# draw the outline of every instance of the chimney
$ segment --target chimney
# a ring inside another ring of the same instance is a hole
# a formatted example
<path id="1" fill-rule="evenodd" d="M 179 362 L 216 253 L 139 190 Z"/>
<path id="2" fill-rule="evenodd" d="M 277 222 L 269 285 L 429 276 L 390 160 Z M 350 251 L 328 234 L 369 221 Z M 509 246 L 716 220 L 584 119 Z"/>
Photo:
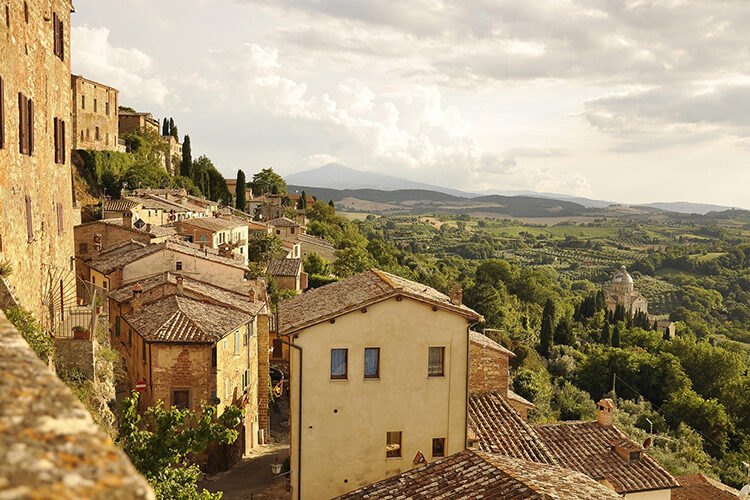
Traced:
<path id="1" fill-rule="evenodd" d="M 133 294 L 132 305 L 132 309 L 134 313 L 139 313 L 141 310 L 141 304 L 143 289 L 140 284 L 136 284 L 131 289 Z"/>
<path id="2" fill-rule="evenodd" d="M 176 278 L 176 291 L 177 295 L 181 296 L 184 295 L 183 275 L 177 275 Z"/>
<path id="3" fill-rule="evenodd" d="M 129 210 L 128 210 L 124 212 L 123 217 L 123 227 L 128 228 L 132 228 L 133 220 L 133 213 Z"/>
<path id="4" fill-rule="evenodd" d="M 617 408 L 613 400 L 608 398 L 600 400 L 597 404 L 598 418 L 598 422 L 601 427 L 612 427 L 613 423 L 614 411 Z"/>
<path id="5" fill-rule="evenodd" d="M 460 285 L 456 284 L 451 288 L 450 293 L 450 301 L 453 305 L 460 306 L 462 305 L 462 289 Z"/>

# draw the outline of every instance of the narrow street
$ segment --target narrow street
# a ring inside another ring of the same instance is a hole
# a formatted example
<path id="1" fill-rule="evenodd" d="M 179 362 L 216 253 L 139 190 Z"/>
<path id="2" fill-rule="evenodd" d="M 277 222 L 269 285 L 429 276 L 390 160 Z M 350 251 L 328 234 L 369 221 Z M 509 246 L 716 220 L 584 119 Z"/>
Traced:
<path id="1" fill-rule="evenodd" d="M 199 488 L 204 488 L 212 492 L 222 491 L 224 494 L 222 498 L 226 500 L 254 499 L 281 499 L 288 498 L 287 487 L 287 475 L 273 476 L 270 466 L 275 463 L 281 464 L 288 457 L 289 451 L 288 443 L 279 445 L 262 446 L 252 454 L 243 458 L 230 470 L 210 476 L 199 483 Z"/>

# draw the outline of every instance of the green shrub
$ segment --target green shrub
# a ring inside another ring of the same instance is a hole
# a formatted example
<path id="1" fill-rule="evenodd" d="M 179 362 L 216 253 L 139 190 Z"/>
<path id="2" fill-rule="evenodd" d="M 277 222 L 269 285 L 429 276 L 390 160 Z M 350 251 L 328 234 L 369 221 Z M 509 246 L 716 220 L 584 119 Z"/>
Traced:
<path id="1" fill-rule="evenodd" d="M 6 315 L 8 319 L 16 328 L 41 360 L 48 363 L 54 351 L 53 340 L 38 323 L 31 313 L 20 308 L 14 306 L 6 309 Z"/>

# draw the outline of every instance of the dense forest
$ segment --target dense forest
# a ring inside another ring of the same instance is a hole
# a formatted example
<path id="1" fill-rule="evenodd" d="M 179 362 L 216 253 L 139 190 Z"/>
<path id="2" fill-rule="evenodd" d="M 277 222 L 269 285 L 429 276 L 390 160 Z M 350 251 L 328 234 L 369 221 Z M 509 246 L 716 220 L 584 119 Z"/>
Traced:
<path id="1" fill-rule="evenodd" d="M 534 421 L 595 418 L 595 401 L 604 396 L 615 397 L 619 406 L 618 425 L 636 439 L 654 438 L 651 453 L 676 475 L 703 470 L 738 488 L 748 481 L 743 461 L 750 461 L 750 235 L 748 223 L 733 221 L 725 226 L 702 226 L 692 221 L 630 223 L 615 219 L 584 222 L 562 222 L 555 225 L 525 224 L 510 220 L 480 219 L 452 214 L 426 216 L 344 217 L 329 203 L 317 202 L 308 208 L 308 232 L 326 238 L 336 246 L 337 261 L 331 264 L 313 254 L 304 264 L 314 287 L 374 266 L 447 292 L 454 283 L 462 284 L 465 302 L 483 315 L 486 323 L 475 326 L 515 352 L 512 368 L 513 389 L 538 407 L 529 416 Z M 621 264 L 629 266 L 637 287 L 649 299 L 649 313 L 675 322 L 676 335 L 672 338 L 643 315 L 633 317 L 621 310 L 613 314 L 605 312 L 602 288 Z"/>

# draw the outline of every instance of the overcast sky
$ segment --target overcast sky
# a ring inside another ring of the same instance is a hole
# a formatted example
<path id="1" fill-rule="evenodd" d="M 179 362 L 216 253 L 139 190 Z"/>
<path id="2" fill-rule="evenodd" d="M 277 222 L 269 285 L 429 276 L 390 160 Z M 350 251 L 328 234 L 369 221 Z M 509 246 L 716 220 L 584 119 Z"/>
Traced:
<path id="1" fill-rule="evenodd" d="M 248 176 L 267 165 L 285 175 L 331 162 L 471 191 L 524 189 L 571 194 L 623 202 L 690 201 L 750 207 L 750 11 L 745 0 L 456 0 L 452 2 L 436 0 L 76 0 L 72 32 L 73 72 L 120 89 L 120 104 L 174 118 L 181 134 L 191 135 L 194 157 L 205 152 L 228 178 L 241 168 Z"/>

